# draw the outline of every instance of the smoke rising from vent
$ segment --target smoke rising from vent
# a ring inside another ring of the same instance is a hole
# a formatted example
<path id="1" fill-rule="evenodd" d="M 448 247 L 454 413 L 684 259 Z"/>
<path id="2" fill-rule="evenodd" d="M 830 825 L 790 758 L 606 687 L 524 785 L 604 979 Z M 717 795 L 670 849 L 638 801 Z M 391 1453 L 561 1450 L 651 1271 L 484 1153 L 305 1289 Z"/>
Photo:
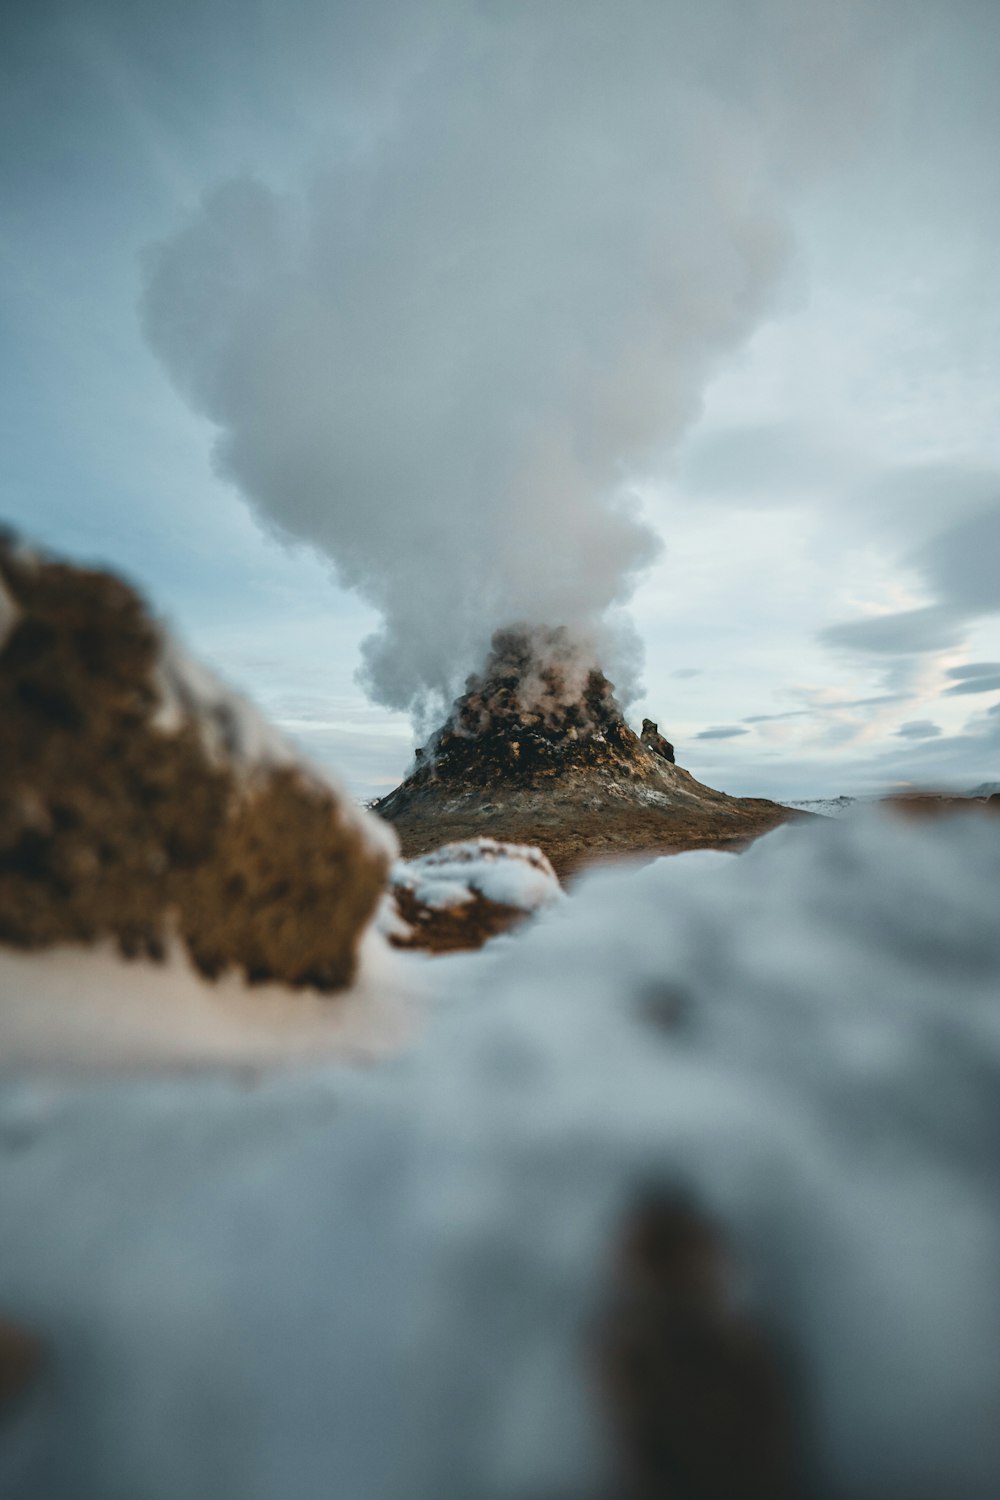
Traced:
<path id="1" fill-rule="evenodd" d="M 706 379 L 765 317 L 790 256 L 786 194 L 855 140 L 883 40 L 862 0 L 724 0 L 562 4 L 410 5 L 404 58 L 385 43 L 377 110 L 299 183 L 274 188 L 244 177 L 210 191 L 191 220 L 147 255 L 143 313 L 148 337 L 181 392 L 218 426 L 216 461 L 272 529 L 313 545 L 333 561 L 338 579 L 380 610 L 382 625 L 363 645 L 362 680 L 381 703 L 433 715 L 483 657 L 492 632 L 512 622 L 564 627 L 594 643 L 626 699 L 637 652 L 622 608 L 661 545 L 635 500 L 635 483 L 696 416 Z"/>

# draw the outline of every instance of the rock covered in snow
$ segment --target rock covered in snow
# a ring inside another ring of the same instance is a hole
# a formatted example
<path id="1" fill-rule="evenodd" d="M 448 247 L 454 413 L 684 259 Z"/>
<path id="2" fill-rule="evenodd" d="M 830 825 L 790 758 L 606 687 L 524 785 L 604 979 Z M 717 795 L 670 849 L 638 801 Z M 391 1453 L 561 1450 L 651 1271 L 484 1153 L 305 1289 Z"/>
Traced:
<path id="1" fill-rule="evenodd" d="M 450 844 L 412 861 L 399 861 L 393 868 L 381 920 L 382 927 L 393 946 L 439 952 L 478 948 L 491 938 L 514 927 L 539 910 L 560 900 L 563 893 L 552 866 L 538 848 L 504 843 L 486 837 Z"/>
<path id="2" fill-rule="evenodd" d="M 391 834 L 300 761 L 244 700 L 224 689 L 165 635 L 134 591 L 114 576 L 41 558 L 7 540 L 0 543 L 0 571 L 4 620 L 0 655 L 0 941 L 25 949 L 113 938 L 125 954 L 159 956 L 176 928 L 200 971 L 212 976 L 233 966 L 253 980 L 270 978 L 332 990 L 350 983 L 360 934 L 378 902 L 395 845 Z"/>

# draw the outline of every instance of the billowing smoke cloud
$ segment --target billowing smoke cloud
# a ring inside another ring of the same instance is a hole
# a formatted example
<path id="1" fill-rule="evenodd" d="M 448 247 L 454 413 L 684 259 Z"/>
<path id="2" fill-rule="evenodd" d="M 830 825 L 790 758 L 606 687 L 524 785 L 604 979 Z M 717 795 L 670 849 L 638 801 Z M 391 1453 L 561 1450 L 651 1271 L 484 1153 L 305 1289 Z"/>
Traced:
<path id="1" fill-rule="evenodd" d="M 660 545 L 633 498 L 636 480 L 696 415 L 706 378 L 761 322 L 790 255 L 783 204 L 790 189 L 854 138 L 881 43 L 863 0 L 678 0 L 421 6 L 424 28 L 415 26 L 413 0 L 405 63 L 387 46 L 377 106 L 301 185 L 277 190 L 250 179 L 229 181 L 207 196 L 192 221 L 148 254 L 143 314 L 149 338 L 181 391 L 218 426 L 217 462 L 271 527 L 314 545 L 333 560 L 339 580 L 379 608 L 383 625 L 364 645 L 363 678 L 375 698 L 388 705 L 430 711 L 482 657 L 493 629 L 516 621 L 566 627 L 602 644 L 622 688 L 622 606 Z"/>

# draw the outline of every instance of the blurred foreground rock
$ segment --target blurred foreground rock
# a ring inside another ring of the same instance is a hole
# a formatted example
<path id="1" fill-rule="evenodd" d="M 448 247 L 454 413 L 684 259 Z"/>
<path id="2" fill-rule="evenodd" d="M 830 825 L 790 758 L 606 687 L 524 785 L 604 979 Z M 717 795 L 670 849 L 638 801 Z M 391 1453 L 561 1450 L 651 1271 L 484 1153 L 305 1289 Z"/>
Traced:
<path id="1" fill-rule="evenodd" d="M 437 988 L 422 1044 L 360 1078 L 338 1068 L 216 1073 L 188 1070 L 94 1087 L 0 1078 L 0 1283 L 3 1313 L 44 1341 L 43 1373 L 9 1409 L 0 1430 L 0 1494 L 8 1500 L 589 1500 L 994 1500 L 1000 1492 L 997 1267 L 1000 1263 L 1000 923 L 1000 823 L 984 815 L 908 821 L 881 807 L 776 832 L 735 861 L 707 852 L 591 875 L 559 912 L 481 960 L 400 965 Z"/>
<path id="2" fill-rule="evenodd" d="M 719 1238 L 702 1216 L 681 1199 L 660 1194 L 639 1203 L 625 1227 L 612 1271 L 611 1292 L 596 1342 L 599 1379 L 611 1431 L 617 1478 L 615 1500 L 791 1500 L 803 1491 L 797 1481 L 792 1413 L 786 1375 L 761 1332 L 737 1305 Z"/>
<path id="3" fill-rule="evenodd" d="M 39 558 L 7 539 L 0 542 L 0 941 L 24 949 L 113 939 L 126 956 L 160 957 L 172 932 L 179 932 L 200 972 L 212 977 L 233 966 L 253 981 L 271 979 L 330 990 L 347 985 L 354 974 L 358 941 L 383 889 L 394 845 L 391 834 L 303 765 L 245 701 L 228 692 L 179 650 L 150 616 L 138 594 L 114 576 Z"/>
<path id="4" fill-rule="evenodd" d="M 24 1327 L 0 1316 L 0 1419 L 7 1404 L 17 1399 L 29 1388 L 42 1367 L 43 1359 L 42 1343 L 34 1334 Z"/>
<path id="5" fill-rule="evenodd" d="M 563 891 L 548 859 L 537 848 L 503 843 L 486 837 L 447 845 L 417 859 L 394 865 L 380 925 L 394 947 L 441 952 L 478 949 L 491 938 L 516 927 L 545 906 L 558 901 Z"/>

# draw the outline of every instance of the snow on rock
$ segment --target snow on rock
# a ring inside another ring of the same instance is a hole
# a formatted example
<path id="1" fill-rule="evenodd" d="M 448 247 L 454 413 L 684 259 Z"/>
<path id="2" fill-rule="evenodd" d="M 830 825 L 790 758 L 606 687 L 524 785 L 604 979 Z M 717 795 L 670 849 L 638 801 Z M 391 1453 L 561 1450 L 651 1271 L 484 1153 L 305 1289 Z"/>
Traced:
<path id="1" fill-rule="evenodd" d="M 116 1072 L 144 1067 L 280 1067 L 328 1058 L 367 1065 L 400 1051 L 413 1041 L 427 1005 L 426 978 L 413 970 L 413 958 L 393 952 L 372 926 L 360 942 L 355 980 L 333 1005 L 326 995 L 273 982 L 249 985 L 235 972 L 210 982 L 197 973 L 178 944 L 172 944 L 159 964 L 140 959 L 125 963 L 109 944 L 87 950 L 60 944 L 39 954 L 0 948 L 0 1065 L 4 1071 Z"/>
<path id="2" fill-rule="evenodd" d="M 246 698 L 223 686 L 210 671 L 192 657 L 177 641 L 161 630 L 155 676 L 160 702 L 153 718 L 155 727 L 167 733 L 177 733 L 187 724 L 193 724 L 207 754 L 213 763 L 250 771 L 254 769 L 296 766 L 299 760 L 298 754 L 280 732 L 266 721 Z"/>
<path id="3" fill-rule="evenodd" d="M 0 1491 L 11 1500 L 174 1500 L 311 1500 L 338 1494 L 356 1500 L 519 1500 L 616 1494 L 597 1358 L 623 1236 L 645 1202 L 679 1203 L 674 1225 L 707 1225 L 732 1264 L 731 1297 L 777 1356 L 804 1470 L 796 1494 L 826 1500 L 992 1500 L 999 1491 L 1000 1161 L 1000 842 L 994 820 L 962 817 L 921 825 L 880 813 L 778 830 L 737 860 L 706 851 L 591 876 L 516 942 L 431 970 L 476 1003 L 441 1003 L 417 1048 L 363 1077 L 331 1069 L 259 1078 L 192 1076 L 69 1088 L 45 1079 L 10 1080 L 0 1092 L 0 1276 L 4 1315 L 43 1339 L 50 1374 L 7 1413 L 0 1453 Z M 667 1381 L 656 1423 L 668 1435 L 679 1419 Z M 684 1368 L 667 1348 L 657 1368 Z M 698 1413 L 712 1442 L 712 1410 Z"/>
<path id="4" fill-rule="evenodd" d="M 361 935 L 376 906 L 397 846 L 394 835 L 317 772 L 303 765 L 245 701 L 222 687 L 168 638 L 134 591 L 112 575 L 29 555 L 9 541 L 0 541 L 0 582 L 18 612 L 0 648 L 0 942 L 27 949 L 113 938 L 127 955 L 161 956 L 176 930 L 202 973 L 211 977 L 234 966 L 254 982 L 269 979 L 333 990 L 351 982 Z"/>
<path id="5" fill-rule="evenodd" d="M 392 870 L 389 890 L 383 902 L 380 925 L 393 946 L 440 951 L 477 948 L 490 938 L 513 927 L 535 913 L 563 899 L 563 891 L 548 859 L 537 847 L 509 844 L 485 837 L 450 844 L 411 861 L 398 861 Z"/>

